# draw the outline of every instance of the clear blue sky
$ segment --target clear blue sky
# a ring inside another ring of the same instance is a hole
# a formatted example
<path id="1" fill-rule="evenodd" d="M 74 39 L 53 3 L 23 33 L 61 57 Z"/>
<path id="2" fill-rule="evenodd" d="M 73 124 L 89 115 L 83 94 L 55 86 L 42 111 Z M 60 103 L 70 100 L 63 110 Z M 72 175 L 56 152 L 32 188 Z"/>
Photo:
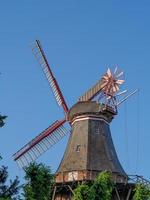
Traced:
<path id="1" fill-rule="evenodd" d="M 61 1 L 43 0 L 16 0 L 10 1 L 6 0 L 0 2 L 0 70 L 1 74 L 0 78 L 1 114 L 8 115 L 6 126 L 0 130 L 0 152 L 3 157 L 2 163 L 8 166 L 11 177 L 17 175 L 21 177 L 24 175 L 23 171 L 18 169 L 12 158 L 12 154 L 57 119 L 61 119 L 63 115 L 62 111 L 56 104 L 45 78 L 30 49 L 30 44 L 36 39 L 40 39 L 45 50 L 49 62 L 58 81 L 69 106 L 73 105 L 77 100 L 80 95 L 99 79 L 106 70 L 109 65 L 113 70 L 116 64 L 125 72 L 126 83 L 124 84 L 124 88 L 128 88 L 130 92 L 136 88 L 140 88 L 140 95 L 136 95 L 120 106 L 118 115 L 113 121 L 111 125 L 112 135 L 119 158 L 124 168 L 128 174 L 140 174 L 150 179 L 150 163 L 149 159 L 150 149 L 150 122 L 149 118 L 150 108 L 148 104 L 150 97 L 149 77 L 150 71 L 150 1 L 128 1 L 102 1 L 98 0 L 92 1 L 87 0 L 79 1 L 80 0 L 72 1 L 67 0 Z M 66 138 L 46 153 L 38 160 L 51 166 L 54 172 L 56 170 L 64 151 L 66 143 Z"/>

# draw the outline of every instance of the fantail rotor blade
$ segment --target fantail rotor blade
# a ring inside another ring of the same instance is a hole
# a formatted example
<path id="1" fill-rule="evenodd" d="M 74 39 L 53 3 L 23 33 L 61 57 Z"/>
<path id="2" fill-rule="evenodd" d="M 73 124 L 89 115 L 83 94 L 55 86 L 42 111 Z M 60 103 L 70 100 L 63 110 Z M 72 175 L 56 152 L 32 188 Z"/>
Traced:
<path id="1" fill-rule="evenodd" d="M 123 71 L 122 71 L 116 75 L 116 78 L 118 78 L 123 75 Z"/>
<path id="2" fill-rule="evenodd" d="M 119 67 L 115 67 L 114 74 L 115 75 L 116 75 L 118 68 Z"/>
<path id="3" fill-rule="evenodd" d="M 42 154 L 55 144 L 61 140 L 69 131 L 67 131 L 65 127 L 62 125 L 66 122 L 65 118 L 64 120 L 58 121 L 57 121 L 50 126 L 40 134 L 31 141 L 28 143 L 21 149 L 16 153 L 13 155 L 15 162 L 16 160 L 20 168 L 29 165 L 30 162 L 34 161 Z"/>
<path id="4" fill-rule="evenodd" d="M 112 75 L 112 74 L 109 68 L 108 67 L 107 72 L 108 77 L 111 77 Z"/>
<path id="5" fill-rule="evenodd" d="M 124 83 L 126 81 L 118 79 L 117 81 L 116 79 L 116 83 L 120 85 Z"/>
<path id="6" fill-rule="evenodd" d="M 68 112 L 68 108 L 64 98 L 57 82 L 54 76 L 50 67 L 50 65 L 49 65 L 44 52 L 41 45 L 39 40 L 36 40 L 36 43 L 32 49 L 33 52 L 37 60 L 41 66 L 46 77 L 51 87 L 56 100 L 59 106 L 62 106 L 66 114 Z"/>

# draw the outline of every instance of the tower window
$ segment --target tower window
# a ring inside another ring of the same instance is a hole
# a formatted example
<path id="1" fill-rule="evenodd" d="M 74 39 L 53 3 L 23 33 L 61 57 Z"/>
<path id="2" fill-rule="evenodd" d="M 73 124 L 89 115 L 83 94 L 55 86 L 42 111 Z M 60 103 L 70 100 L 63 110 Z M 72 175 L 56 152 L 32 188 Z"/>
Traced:
<path id="1" fill-rule="evenodd" d="M 95 134 L 100 134 L 101 132 L 101 128 L 97 126 L 96 128 L 95 126 Z"/>
<path id="2" fill-rule="evenodd" d="M 101 124 L 96 122 L 94 128 L 93 129 L 95 134 L 101 134 L 102 132 L 102 125 Z"/>
<path id="3" fill-rule="evenodd" d="M 82 145 L 77 145 L 76 147 L 76 151 L 79 152 L 80 152 L 81 146 Z"/>

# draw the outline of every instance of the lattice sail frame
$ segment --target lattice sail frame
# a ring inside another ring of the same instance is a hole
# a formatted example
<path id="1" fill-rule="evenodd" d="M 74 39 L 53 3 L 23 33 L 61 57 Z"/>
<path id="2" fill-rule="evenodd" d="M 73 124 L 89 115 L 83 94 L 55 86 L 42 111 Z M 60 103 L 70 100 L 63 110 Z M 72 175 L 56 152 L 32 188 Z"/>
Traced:
<path id="1" fill-rule="evenodd" d="M 58 121 L 58 120 L 50 126 L 40 134 L 31 141 L 28 143 L 16 153 L 13 155 L 14 159 L 18 164 L 22 168 L 26 166 L 31 162 L 35 160 L 42 154 L 55 144 L 61 140 L 66 134 L 70 133 L 63 125 L 66 121 L 66 117 L 65 115 L 65 119 Z M 55 99 L 59 106 L 62 106 L 65 114 L 68 112 L 68 107 L 58 84 L 53 74 L 44 52 L 41 45 L 39 40 L 35 40 L 37 41 L 32 46 L 32 50 L 44 73 L 53 92 Z"/>
<path id="2" fill-rule="evenodd" d="M 35 57 L 42 68 L 43 71 L 50 85 L 52 90 L 57 103 L 58 103 L 58 105 L 63 107 L 65 113 L 69 112 L 68 111 L 68 108 L 66 103 L 59 86 L 53 74 L 49 64 L 47 60 L 45 55 L 44 50 L 43 50 L 39 40 L 36 40 L 35 44 L 32 46 L 32 50 Z"/>
<path id="3" fill-rule="evenodd" d="M 16 153 L 13 156 L 15 161 L 16 161 L 20 168 L 22 168 L 28 165 L 29 165 L 29 163 L 34 161 L 35 160 L 42 154 L 50 148 L 59 141 L 66 135 L 70 132 L 62 125 L 64 124 L 66 120 L 64 119 L 65 120 L 57 121 L 50 126 L 41 133 Z"/>

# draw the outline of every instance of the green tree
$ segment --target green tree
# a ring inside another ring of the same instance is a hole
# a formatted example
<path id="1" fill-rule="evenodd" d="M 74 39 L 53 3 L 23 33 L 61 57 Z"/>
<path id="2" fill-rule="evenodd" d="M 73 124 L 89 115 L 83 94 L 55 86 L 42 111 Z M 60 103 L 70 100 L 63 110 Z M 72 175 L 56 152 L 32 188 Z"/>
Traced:
<path id="1" fill-rule="evenodd" d="M 5 184 L 7 183 L 8 175 L 8 167 L 2 166 L 0 168 L 0 200 L 15 200 L 19 198 L 18 193 L 20 188 L 19 183 L 18 177 L 17 177 L 13 180 L 14 181 L 10 180 L 10 184 L 9 185 Z"/>
<path id="2" fill-rule="evenodd" d="M 5 123 L 4 121 L 7 117 L 8 116 L 4 116 L 0 115 L 0 127 L 3 127 Z"/>
<path id="3" fill-rule="evenodd" d="M 77 186 L 77 187 L 74 191 L 73 200 L 111 200 L 112 196 L 112 192 L 114 188 L 114 184 L 112 180 L 111 175 L 109 172 L 103 171 L 105 172 L 100 173 L 98 176 L 90 186 L 89 186 L 86 184 L 82 184 Z"/>
<path id="4" fill-rule="evenodd" d="M 150 188 L 147 188 L 149 187 L 142 184 L 137 184 L 135 188 L 135 192 L 133 198 L 133 200 L 150 200 Z"/>
<path id="5" fill-rule="evenodd" d="M 90 186 L 89 186 L 85 184 L 82 184 L 78 185 L 78 186 L 74 191 L 74 193 L 73 200 L 92 200 L 94 198 L 94 194 L 91 190 Z"/>
<path id="6" fill-rule="evenodd" d="M 8 167 L 4 166 L 1 166 L 0 169 L 0 200 L 15 200 L 19 199 L 19 194 L 18 196 L 19 190 L 21 186 L 19 186 L 19 181 L 17 176 L 13 181 L 11 180 L 10 179 L 10 183 L 9 185 L 5 184 L 7 183 L 8 175 Z M 4 126 L 4 120 L 5 120 L 7 116 L 1 116 L 0 114 L 0 127 Z M 0 160 L 2 160 L 2 156 L 0 154 Z"/>
<path id="7" fill-rule="evenodd" d="M 101 172 L 96 179 L 95 179 L 91 189 L 94 193 L 94 200 L 111 200 L 112 196 L 112 192 L 114 187 L 114 182 L 113 184 L 112 178 L 110 173 L 106 171 L 102 172 Z"/>
<path id="8" fill-rule="evenodd" d="M 26 182 L 23 187 L 23 196 L 24 196 L 26 200 L 51 200 L 53 188 L 54 180 L 54 178 L 49 167 L 48 167 L 43 164 L 41 164 L 31 163 L 29 167 L 25 168 L 25 174 L 26 172 L 25 178 Z"/>

